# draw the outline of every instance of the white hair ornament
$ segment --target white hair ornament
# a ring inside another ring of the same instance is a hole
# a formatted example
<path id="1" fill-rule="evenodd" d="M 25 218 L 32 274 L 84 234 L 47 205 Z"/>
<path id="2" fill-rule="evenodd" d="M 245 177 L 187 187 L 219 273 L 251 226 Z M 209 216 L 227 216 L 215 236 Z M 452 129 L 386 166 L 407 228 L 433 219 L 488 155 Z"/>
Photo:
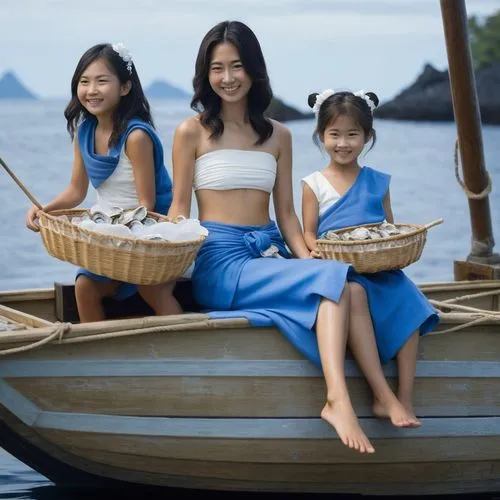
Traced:
<path id="1" fill-rule="evenodd" d="M 358 91 L 353 93 L 354 95 L 363 99 L 368 105 L 372 114 L 376 107 L 376 105 L 371 99 L 365 92 L 364 90 L 360 90 Z"/>
<path id="2" fill-rule="evenodd" d="M 335 94 L 335 91 L 332 89 L 327 89 L 322 92 L 316 96 L 315 104 L 314 105 L 312 109 L 317 117 L 321 106 L 326 99 Z"/>
<path id="3" fill-rule="evenodd" d="M 117 52 L 121 59 L 126 63 L 126 67 L 130 75 L 132 74 L 132 56 L 130 52 L 121 41 L 120 43 L 116 43 L 112 44 L 112 49 L 116 52 Z"/>

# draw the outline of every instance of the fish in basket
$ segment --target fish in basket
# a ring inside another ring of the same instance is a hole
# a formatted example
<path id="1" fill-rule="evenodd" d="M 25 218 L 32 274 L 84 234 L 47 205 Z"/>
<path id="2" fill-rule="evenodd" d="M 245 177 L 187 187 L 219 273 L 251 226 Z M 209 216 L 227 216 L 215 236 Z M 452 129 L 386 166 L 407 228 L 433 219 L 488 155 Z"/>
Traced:
<path id="1" fill-rule="evenodd" d="M 317 251 L 322 259 L 330 259 L 352 264 L 358 273 L 372 273 L 397 269 L 401 269 L 417 261 L 421 256 L 426 240 L 428 229 L 443 222 L 442 218 L 425 225 L 407 224 L 392 224 L 385 222 L 344 228 L 325 232 L 317 241 Z"/>
<path id="2" fill-rule="evenodd" d="M 158 213 L 150 212 L 144 207 L 126 210 L 115 207 L 104 209 L 93 207 L 89 210 L 83 209 L 60 210 L 49 212 L 39 212 L 39 223 L 42 240 L 47 251 L 51 256 L 87 269 L 91 272 L 124 282 L 141 285 L 154 285 L 178 279 L 192 264 L 208 232 L 196 219 L 179 218 L 172 220 Z"/>

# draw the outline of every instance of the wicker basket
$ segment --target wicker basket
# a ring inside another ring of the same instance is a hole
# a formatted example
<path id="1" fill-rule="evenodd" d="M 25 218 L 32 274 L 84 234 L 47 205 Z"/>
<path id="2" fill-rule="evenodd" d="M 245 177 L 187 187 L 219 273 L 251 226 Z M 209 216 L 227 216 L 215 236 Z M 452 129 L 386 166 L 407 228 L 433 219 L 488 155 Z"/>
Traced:
<path id="1" fill-rule="evenodd" d="M 206 236 L 200 236 L 198 240 L 182 242 L 170 242 L 162 240 L 140 240 L 92 232 L 74 225 L 59 216 L 66 215 L 70 221 L 74 216 L 81 216 L 88 211 L 79 209 L 53 211 L 49 213 L 39 212 L 39 221 L 40 231 L 44 245 L 51 256 L 87 269 L 91 272 L 124 282 L 145 285 L 151 285 L 163 283 L 177 279 L 184 273 L 194 260 Z M 148 211 L 148 216 L 160 221 L 168 221 L 167 217 Z"/>
<path id="2" fill-rule="evenodd" d="M 425 244 L 428 229 L 443 222 L 442 218 L 425 225 L 405 224 L 393 224 L 397 227 L 403 226 L 412 228 L 411 232 L 374 240 L 359 240 L 345 241 L 321 239 L 317 241 L 317 250 L 322 259 L 330 259 L 352 264 L 356 271 L 360 273 L 372 273 L 403 268 L 417 261 L 421 255 Z M 343 228 L 335 231 L 338 235 L 352 230 L 358 227 L 375 227 L 381 225 L 377 223 Z"/>

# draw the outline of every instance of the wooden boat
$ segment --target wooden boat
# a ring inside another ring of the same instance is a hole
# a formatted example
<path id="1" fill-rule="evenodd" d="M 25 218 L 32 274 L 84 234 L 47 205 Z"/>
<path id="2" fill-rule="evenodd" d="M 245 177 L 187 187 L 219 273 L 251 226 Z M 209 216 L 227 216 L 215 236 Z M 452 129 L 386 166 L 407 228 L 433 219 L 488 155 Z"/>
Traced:
<path id="1" fill-rule="evenodd" d="M 372 416 L 369 389 L 353 361 L 345 361 L 349 387 L 362 425 L 378 450 L 374 455 L 360 455 L 344 447 L 333 430 L 319 418 L 326 390 L 320 372 L 293 348 L 277 329 L 250 327 L 245 320 L 209 320 L 205 314 L 191 313 L 178 316 L 118 319 L 89 324 L 69 324 L 60 316 L 71 287 L 0 293 L 0 315 L 29 328 L 4 332 L 0 337 L 0 350 L 11 350 L 0 361 L 0 446 L 56 483 L 93 485 L 123 482 L 147 485 L 220 490 L 359 493 L 370 494 L 434 494 L 500 491 L 500 280 L 421 285 L 426 296 L 453 309 L 443 313 L 439 331 L 422 338 L 416 385 L 416 410 L 424 425 L 418 429 L 399 429 Z M 387 365 L 386 374 L 394 384 L 395 366 Z M 472 296 L 467 302 L 453 300 L 463 295 Z"/>
<path id="2" fill-rule="evenodd" d="M 144 316 L 144 310 L 127 308 L 135 317 L 88 324 L 74 323 L 73 287 L 56 286 L 52 289 L 0 293 L 0 318 L 10 326 L 0 338 L 0 446 L 56 483 L 76 485 L 147 485 L 209 490 L 241 491 L 354 493 L 376 495 L 439 494 L 500 491 L 500 283 L 496 267 L 487 265 L 491 250 L 481 264 L 473 259 L 455 263 L 455 277 L 472 276 L 495 279 L 420 285 L 423 292 L 440 308 L 442 321 L 437 331 L 422 338 L 416 378 L 416 411 L 424 423 L 420 429 L 398 429 L 372 416 L 369 390 L 352 359 L 345 360 L 348 383 L 360 422 L 377 449 L 374 455 L 360 455 L 343 446 L 334 431 L 318 417 L 324 401 L 325 389 L 321 374 L 293 348 L 276 329 L 250 327 L 245 319 L 213 320 L 197 312 L 181 282 L 178 290 L 188 314 L 166 317 Z M 493 243 L 487 195 L 474 195 L 484 190 L 487 178 L 482 155 L 479 116 L 467 43 L 464 0 L 441 0 L 450 67 L 450 74 L 465 182 L 473 194 L 468 193 L 474 240 Z M 387 377 L 395 384 L 395 368 L 391 363 L 385 367 Z M 121 316 L 112 302 L 105 304 L 110 317 Z"/>

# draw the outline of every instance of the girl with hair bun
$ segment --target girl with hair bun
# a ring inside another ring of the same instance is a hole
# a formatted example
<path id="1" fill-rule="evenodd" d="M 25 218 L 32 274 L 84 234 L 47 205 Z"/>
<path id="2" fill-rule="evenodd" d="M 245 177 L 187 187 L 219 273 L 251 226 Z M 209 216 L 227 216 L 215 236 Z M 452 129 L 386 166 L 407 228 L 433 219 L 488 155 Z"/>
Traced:
<path id="1" fill-rule="evenodd" d="M 369 167 L 359 165 L 359 157 L 369 142 L 375 143 L 376 135 L 373 126 L 373 111 L 380 101 L 374 92 L 338 92 L 328 89 L 323 92 L 309 95 L 308 103 L 315 113 L 317 121 L 313 137 L 316 144 L 323 147 L 331 159 L 329 163 L 322 171 L 316 171 L 302 179 L 302 207 L 304 238 L 312 256 L 318 257 L 315 240 L 327 231 L 347 227 L 386 221 L 394 223 L 389 190 L 390 176 Z M 419 289 L 400 269 L 369 274 L 352 273 L 349 279 L 360 284 L 364 290 L 363 299 L 368 302 L 369 314 L 362 313 L 368 309 L 360 309 L 360 313 L 351 316 L 351 326 L 374 332 L 380 360 L 383 364 L 396 357 L 399 372 L 398 399 L 411 416 L 415 427 L 420 425 L 413 410 L 413 390 L 418 352 L 419 335 L 430 332 L 437 326 L 439 319 L 437 313 Z M 373 410 L 376 415 L 383 418 L 389 416 L 375 393 Z M 366 350 L 350 343 L 351 350 L 359 362 Z"/>

